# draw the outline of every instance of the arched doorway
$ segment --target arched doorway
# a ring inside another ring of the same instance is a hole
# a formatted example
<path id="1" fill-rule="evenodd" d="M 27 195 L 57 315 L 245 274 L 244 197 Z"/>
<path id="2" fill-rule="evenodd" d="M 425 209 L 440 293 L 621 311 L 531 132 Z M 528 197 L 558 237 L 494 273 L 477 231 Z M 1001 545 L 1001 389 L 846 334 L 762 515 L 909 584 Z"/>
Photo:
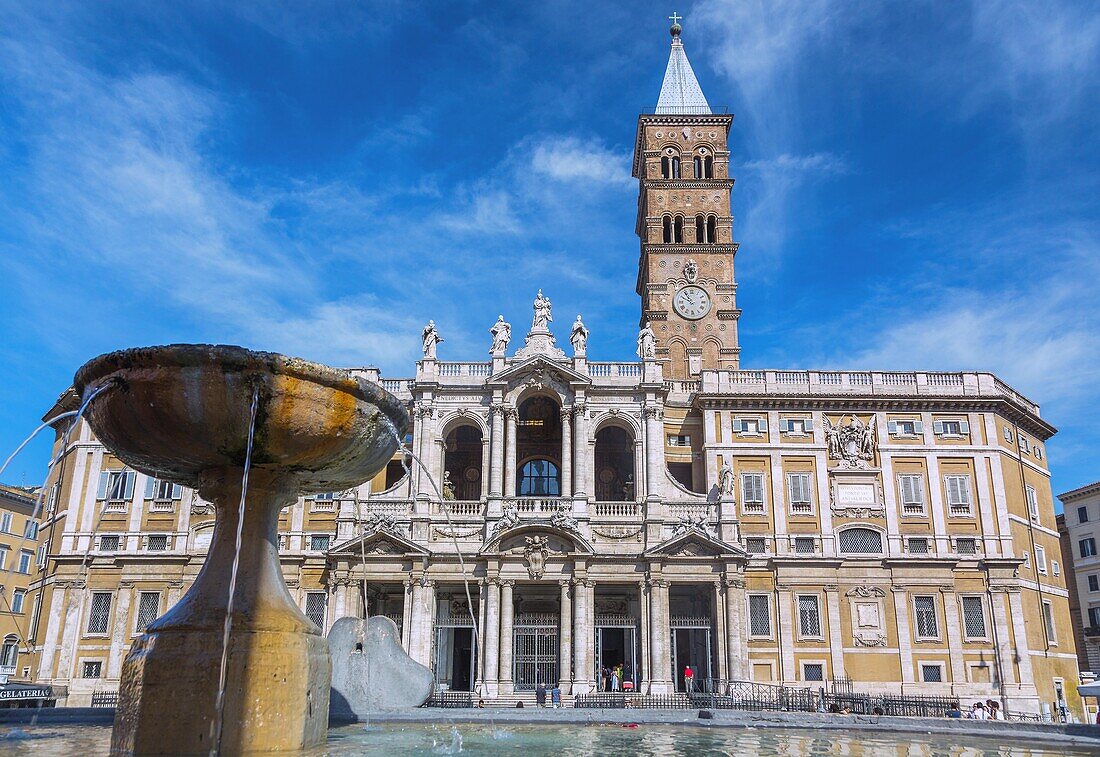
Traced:
<path id="1" fill-rule="evenodd" d="M 448 432 L 445 441 L 444 470 L 449 476 L 449 486 L 445 484 L 444 488 L 453 493 L 454 500 L 475 501 L 481 499 L 483 454 L 482 434 L 479 428 L 471 425 L 461 425 Z"/>
<path id="2" fill-rule="evenodd" d="M 543 395 L 538 395 L 525 400 L 519 405 L 516 432 L 516 451 L 518 463 L 516 472 L 516 491 L 519 496 L 561 496 L 561 469 L 562 429 L 559 405 L 555 400 Z"/>
<path id="3" fill-rule="evenodd" d="M 618 426 L 606 426 L 596 433 L 595 448 L 596 501 L 611 502 L 634 501 L 636 492 L 634 451 L 634 440 L 626 430 Z"/>

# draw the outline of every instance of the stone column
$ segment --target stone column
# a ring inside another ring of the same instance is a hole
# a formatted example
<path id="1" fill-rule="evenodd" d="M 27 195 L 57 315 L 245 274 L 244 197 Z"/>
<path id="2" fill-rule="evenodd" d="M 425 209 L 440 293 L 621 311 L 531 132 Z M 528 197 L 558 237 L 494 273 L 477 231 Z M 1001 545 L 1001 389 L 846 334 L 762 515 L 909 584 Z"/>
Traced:
<path id="1" fill-rule="evenodd" d="M 728 663 L 728 651 L 731 645 L 730 632 L 727 622 L 728 616 L 725 604 L 724 579 L 714 579 L 713 584 L 712 601 L 714 609 L 713 615 L 716 631 L 715 657 L 718 664 L 717 677 L 723 684 L 730 679 Z"/>
<path id="2" fill-rule="evenodd" d="M 561 482 L 561 497 L 571 497 L 573 492 L 573 470 L 572 437 L 572 407 L 563 407 L 560 412 L 562 425 Z"/>
<path id="3" fill-rule="evenodd" d="M 114 631 L 112 635 L 109 655 L 105 673 L 108 679 L 118 679 L 121 673 L 123 645 L 129 642 L 131 635 L 129 616 L 129 611 L 134 591 L 134 581 L 120 581 L 117 597 L 117 606 L 114 611 Z"/>
<path id="4" fill-rule="evenodd" d="M 588 623 L 588 607 L 589 597 L 588 586 L 592 583 L 584 579 L 574 579 L 574 632 L 573 637 L 575 664 L 574 671 L 574 683 L 573 690 L 575 694 L 584 694 L 590 692 L 593 687 L 592 667 L 589 656 L 592 644 L 591 640 L 592 630 Z"/>
<path id="5" fill-rule="evenodd" d="M 914 675 L 908 591 L 906 587 L 894 586 L 891 589 L 895 615 L 903 690 L 905 692 L 905 686 L 914 682 Z"/>
<path id="6" fill-rule="evenodd" d="M 418 662 L 421 662 L 420 654 L 421 644 L 421 598 L 422 590 L 419 580 L 414 580 L 411 585 L 409 604 L 410 609 L 407 614 L 409 618 L 409 646 L 408 653 L 410 657 Z"/>
<path id="7" fill-rule="evenodd" d="M 746 634 L 741 619 L 741 608 L 744 602 L 744 582 L 740 578 L 728 577 L 724 579 L 727 626 L 727 641 L 728 675 L 730 680 L 746 680 L 745 665 L 745 659 L 748 653 Z"/>
<path id="8" fill-rule="evenodd" d="M 643 408 L 646 431 L 646 490 L 648 499 L 659 499 L 664 489 L 663 485 L 664 451 L 662 412 L 660 406 L 650 405 Z"/>
<path id="9" fill-rule="evenodd" d="M 843 639 L 841 625 L 841 616 L 839 592 L 839 587 L 835 585 L 826 585 L 824 589 L 828 623 L 832 673 L 832 678 L 846 678 Z"/>
<path id="10" fill-rule="evenodd" d="M 559 580 L 560 592 L 560 609 L 559 636 L 560 640 L 559 667 L 559 677 L 563 693 L 570 694 L 573 679 L 572 626 L 572 612 L 569 579 Z"/>
<path id="11" fill-rule="evenodd" d="M 430 436 L 429 429 L 432 410 L 429 406 L 418 402 L 414 409 L 414 440 L 413 444 L 415 455 L 427 464 L 426 458 L 429 448 L 429 440 Z M 425 474 L 424 467 L 415 461 L 412 462 L 415 478 L 411 483 L 414 498 L 427 497 L 431 487 Z"/>
<path id="12" fill-rule="evenodd" d="M 486 500 L 489 496 L 490 492 L 490 442 L 488 438 L 483 437 L 482 442 L 482 456 L 481 475 L 479 495 L 482 500 Z"/>
<path id="13" fill-rule="evenodd" d="M 504 407 L 499 404 L 495 404 L 490 407 L 491 429 L 490 445 L 491 449 L 491 473 L 490 496 L 500 497 L 503 493 L 503 475 L 505 442 L 504 435 Z"/>
<path id="14" fill-rule="evenodd" d="M 645 579 L 638 581 L 639 601 L 639 623 L 638 656 L 639 668 L 636 672 L 638 691 L 641 692 L 650 679 L 651 673 L 650 648 L 649 637 L 651 632 L 649 626 L 649 609 L 650 605 L 649 590 Z"/>
<path id="15" fill-rule="evenodd" d="M 348 578 L 344 577 L 336 579 L 334 593 L 333 591 L 334 601 L 333 612 L 328 624 L 331 628 L 332 621 L 349 615 L 347 606 L 348 590 L 350 582 Z"/>
<path id="16" fill-rule="evenodd" d="M 499 648 L 500 652 L 499 675 L 500 682 L 499 690 L 502 695 L 511 694 L 514 686 L 513 675 L 514 608 L 513 589 L 515 581 L 510 580 L 502 580 L 501 585 L 500 615 L 501 615 Z"/>
<path id="17" fill-rule="evenodd" d="M 651 654 L 650 694 L 666 694 L 672 691 L 670 644 L 670 625 L 668 601 L 669 582 L 661 579 L 650 579 L 650 625 L 649 634 Z"/>
<path id="18" fill-rule="evenodd" d="M 484 694 L 485 690 L 486 670 L 486 659 L 485 648 L 487 637 L 487 582 L 483 579 L 478 581 L 479 594 L 478 603 L 477 672 L 477 681 L 476 690 Z"/>
<path id="19" fill-rule="evenodd" d="M 505 410 L 506 420 L 506 448 L 505 461 L 503 473 L 505 497 L 516 497 L 516 483 L 517 473 L 516 469 L 517 455 L 516 435 L 518 414 L 518 409 L 508 406 Z"/>
<path id="20" fill-rule="evenodd" d="M 413 583 L 411 577 L 404 580 L 404 593 L 402 607 L 403 612 L 402 617 L 402 645 L 407 653 L 411 654 L 412 649 L 411 644 L 412 612 Z"/>
<path id="21" fill-rule="evenodd" d="M 496 697 L 498 693 L 498 688 L 500 625 L 500 581 L 496 578 L 490 578 L 487 583 L 486 626 L 485 661 L 485 681 L 487 694 L 492 697 Z"/>
<path id="22" fill-rule="evenodd" d="M 583 401 L 576 401 L 573 406 L 574 412 L 574 420 L 572 425 L 574 437 L 573 449 L 575 458 L 577 462 L 574 489 L 574 495 L 578 497 L 591 496 L 593 492 L 592 479 L 593 462 L 588 455 L 587 432 L 587 403 Z"/>

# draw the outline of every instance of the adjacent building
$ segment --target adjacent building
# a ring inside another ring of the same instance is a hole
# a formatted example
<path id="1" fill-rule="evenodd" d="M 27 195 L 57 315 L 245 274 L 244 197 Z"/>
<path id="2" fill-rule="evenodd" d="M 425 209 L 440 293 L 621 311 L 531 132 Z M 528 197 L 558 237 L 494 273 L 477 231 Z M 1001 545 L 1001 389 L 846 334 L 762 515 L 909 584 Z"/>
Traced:
<path id="1" fill-rule="evenodd" d="M 373 368 L 352 369 L 406 401 L 413 419 L 408 445 L 421 463 L 396 459 L 373 481 L 354 490 L 300 499 L 285 509 L 280 525 L 283 572 L 304 613 L 324 630 L 342 615 L 384 614 L 395 620 L 408 653 L 434 669 L 439 687 L 507 698 L 546 682 L 560 683 L 567 696 L 599 688 L 602 668 L 617 666 L 642 693 L 682 692 L 688 665 L 698 687 L 749 681 L 816 687 L 844 678 L 863 691 L 935 694 L 1002 701 L 1009 712 L 1039 713 L 1063 704 L 1080 714 L 1077 661 L 1049 479 L 1046 442 L 1054 432 L 1037 405 L 988 372 L 741 369 L 729 173 L 731 116 L 706 102 L 674 25 L 669 62 L 656 108 L 638 117 L 633 164 L 639 182 L 638 361 L 610 362 L 589 359 L 585 324 L 578 319 L 560 345 L 552 330 L 552 292 L 538 293 L 522 347 L 512 343 L 510 324 L 497 322 L 489 360 L 441 360 L 434 325 L 425 330 L 424 355 L 409 378 L 383 377 Z M 211 506 L 191 490 L 125 467 L 82 425 L 57 425 L 65 463 L 51 475 L 42 622 L 33 639 L 42 656 L 38 676 L 77 705 L 117 688 L 124 656 L 133 638 L 184 594 L 202 564 L 213 526 Z M 45 416 L 50 419 L 78 404 L 71 391 Z"/>
<path id="2" fill-rule="evenodd" d="M 37 490 L 0 485 L 0 706 L 4 705 L 6 685 L 13 682 L 31 682 L 34 668 L 34 649 L 29 640 L 31 626 L 37 621 L 38 601 L 37 593 L 32 590 L 32 583 L 37 573 L 40 559 L 39 544 L 39 522 L 34 518 Z"/>
<path id="3" fill-rule="evenodd" d="M 1100 557 L 1096 551 L 1100 540 L 1100 481 L 1058 495 L 1065 513 L 1059 516 L 1063 560 L 1067 568 L 1067 582 L 1074 607 L 1073 622 L 1081 670 L 1100 674 Z"/>

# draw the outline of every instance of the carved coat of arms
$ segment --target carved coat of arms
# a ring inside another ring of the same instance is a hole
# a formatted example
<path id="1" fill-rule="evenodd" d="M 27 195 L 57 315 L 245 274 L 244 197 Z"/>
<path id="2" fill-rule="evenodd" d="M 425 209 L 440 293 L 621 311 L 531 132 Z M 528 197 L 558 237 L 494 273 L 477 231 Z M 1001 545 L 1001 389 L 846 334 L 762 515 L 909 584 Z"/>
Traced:
<path id="1" fill-rule="evenodd" d="M 849 423 L 843 424 L 843 417 L 835 426 L 828 417 L 824 417 L 824 426 L 829 458 L 840 461 L 842 466 L 852 468 L 868 468 L 868 462 L 874 459 L 876 447 L 875 430 L 875 414 L 866 424 L 854 415 Z"/>
<path id="2" fill-rule="evenodd" d="M 527 562 L 529 575 L 534 580 L 540 580 L 544 574 L 546 561 L 550 553 L 548 540 L 542 536 L 525 537 L 526 546 L 524 550 L 524 556 Z"/>

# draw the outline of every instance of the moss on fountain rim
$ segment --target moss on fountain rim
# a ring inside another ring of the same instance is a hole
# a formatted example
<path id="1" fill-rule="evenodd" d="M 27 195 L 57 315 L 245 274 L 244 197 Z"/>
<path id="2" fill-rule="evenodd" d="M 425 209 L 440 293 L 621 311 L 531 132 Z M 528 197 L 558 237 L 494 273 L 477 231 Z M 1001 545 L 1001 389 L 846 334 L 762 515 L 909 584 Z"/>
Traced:
<path id="1" fill-rule="evenodd" d="M 304 359 L 271 352 L 255 351 L 235 345 L 195 344 L 172 344 L 166 345 L 123 349 L 104 354 L 90 360 L 77 371 L 74 377 L 74 387 L 81 398 L 89 386 L 95 386 L 118 371 L 148 368 L 217 366 L 228 372 L 262 371 L 309 381 L 347 393 L 376 406 L 385 413 L 399 433 L 404 432 L 408 425 L 408 413 L 400 400 L 377 384 L 362 378 L 352 376 L 348 370 L 335 368 Z"/>

